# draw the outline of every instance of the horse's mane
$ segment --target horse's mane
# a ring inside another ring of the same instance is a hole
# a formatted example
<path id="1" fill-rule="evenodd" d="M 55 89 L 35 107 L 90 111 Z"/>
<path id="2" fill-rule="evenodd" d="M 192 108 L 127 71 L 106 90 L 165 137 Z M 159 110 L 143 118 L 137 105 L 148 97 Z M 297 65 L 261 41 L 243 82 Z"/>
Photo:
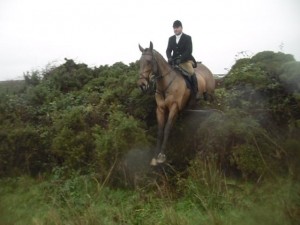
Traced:
<path id="1" fill-rule="evenodd" d="M 163 56 L 157 51 L 154 49 L 153 50 L 153 55 L 155 58 L 159 57 L 160 59 L 161 60 L 162 60 L 167 63 L 167 62 Z"/>

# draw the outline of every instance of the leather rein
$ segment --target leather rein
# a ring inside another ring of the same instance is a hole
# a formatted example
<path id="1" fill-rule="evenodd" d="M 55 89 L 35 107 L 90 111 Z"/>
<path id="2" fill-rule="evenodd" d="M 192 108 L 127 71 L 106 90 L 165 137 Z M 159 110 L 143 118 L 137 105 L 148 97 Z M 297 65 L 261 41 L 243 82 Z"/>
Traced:
<path id="1" fill-rule="evenodd" d="M 169 69 L 169 71 L 164 74 L 160 75 L 157 75 L 157 70 L 154 74 L 153 68 L 155 64 L 156 68 L 156 71 L 157 69 L 158 71 L 157 64 L 158 64 L 156 58 L 155 60 L 154 52 L 151 53 L 153 54 L 149 53 L 142 53 L 142 55 L 148 55 L 152 56 L 152 68 L 144 71 L 143 72 L 139 74 L 139 79 L 143 79 L 148 80 L 151 72 L 155 75 L 150 79 L 153 80 L 157 83 L 160 79 L 162 79 L 168 75 L 169 75 L 172 70 L 173 69 Z M 161 90 L 156 89 L 156 93 L 161 95 L 165 97 L 165 94 L 168 89 L 172 84 L 176 77 L 175 75 L 171 81 L 170 81 L 165 89 L 161 91 Z M 149 74 L 145 76 L 143 75 L 147 73 Z"/>

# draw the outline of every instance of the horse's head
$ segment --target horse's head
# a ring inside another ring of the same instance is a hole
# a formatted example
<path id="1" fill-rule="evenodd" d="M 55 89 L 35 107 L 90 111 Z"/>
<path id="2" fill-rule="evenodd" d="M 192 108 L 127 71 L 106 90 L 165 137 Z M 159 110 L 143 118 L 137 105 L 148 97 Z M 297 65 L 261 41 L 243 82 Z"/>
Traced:
<path id="1" fill-rule="evenodd" d="M 154 78 L 156 76 L 157 72 L 157 64 L 154 57 L 153 50 L 153 45 L 151 41 L 150 43 L 150 47 L 145 49 L 143 48 L 139 45 L 139 48 L 142 53 L 142 55 L 140 59 L 140 66 L 139 75 L 139 79 L 137 83 L 141 90 L 144 92 L 148 91 L 150 87 L 150 83 L 153 77 Z"/>

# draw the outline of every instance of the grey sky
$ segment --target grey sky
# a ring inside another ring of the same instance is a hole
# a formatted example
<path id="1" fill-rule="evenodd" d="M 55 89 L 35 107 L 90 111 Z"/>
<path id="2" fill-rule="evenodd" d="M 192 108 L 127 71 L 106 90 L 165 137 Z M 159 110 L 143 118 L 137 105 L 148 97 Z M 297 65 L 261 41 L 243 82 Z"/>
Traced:
<path id="1" fill-rule="evenodd" d="M 154 43 L 154 48 L 164 56 L 169 36 L 173 35 L 172 22 L 177 19 L 182 20 L 184 32 L 192 36 L 193 44 L 193 54 L 197 60 L 201 61 L 211 69 L 213 73 L 223 73 L 234 64 L 236 56 L 239 52 L 244 51 L 249 55 L 265 50 L 280 51 L 294 55 L 296 60 L 300 61 L 300 1 L 296 0 L 189 0 L 182 1 L 168 0 L 112 0 L 108 1 L 92 0 L 0 0 L 0 80 L 15 79 L 22 79 L 24 72 L 44 68 L 49 63 L 62 63 L 65 57 L 73 59 L 77 62 L 86 63 L 91 67 L 120 62 L 127 63 L 134 62 L 140 58 L 138 44 L 148 48 L 150 40 Z"/>

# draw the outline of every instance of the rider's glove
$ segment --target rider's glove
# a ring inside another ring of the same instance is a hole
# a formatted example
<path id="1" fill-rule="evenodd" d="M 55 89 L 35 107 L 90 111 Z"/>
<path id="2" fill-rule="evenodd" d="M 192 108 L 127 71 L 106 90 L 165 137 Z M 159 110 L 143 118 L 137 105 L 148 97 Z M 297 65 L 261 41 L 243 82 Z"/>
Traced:
<path id="1" fill-rule="evenodd" d="M 176 59 L 175 62 L 176 65 L 179 65 L 181 63 L 181 59 Z"/>

